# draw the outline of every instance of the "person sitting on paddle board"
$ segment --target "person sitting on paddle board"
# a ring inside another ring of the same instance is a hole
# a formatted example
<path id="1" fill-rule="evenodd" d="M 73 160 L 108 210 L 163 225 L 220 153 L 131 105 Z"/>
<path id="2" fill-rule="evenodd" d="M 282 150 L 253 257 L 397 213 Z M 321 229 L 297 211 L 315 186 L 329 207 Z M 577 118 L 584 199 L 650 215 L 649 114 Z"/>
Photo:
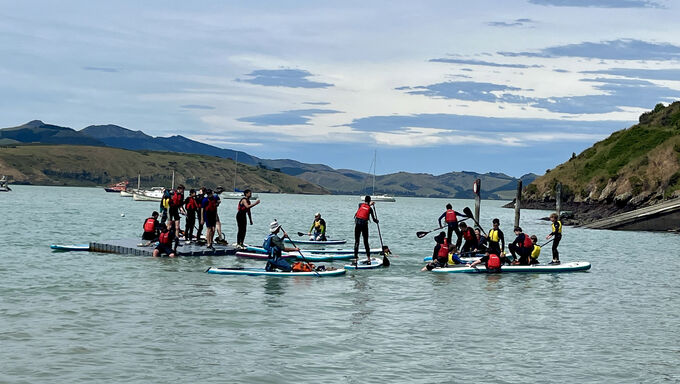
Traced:
<path id="1" fill-rule="evenodd" d="M 157 240 L 158 237 L 160 224 L 157 219 L 158 219 L 159 213 L 155 210 L 150 217 L 146 219 L 143 225 L 143 229 L 144 231 L 142 236 L 142 240 L 147 240 L 148 242 L 144 244 L 139 245 L 147 246 L 151 245 L 152 242 Z"/>
<path id="2" fill-rule="evenodd" d="M 559 253 L 557 248 L 559 244 L 562 237 L 562 224 L 556 212 L 550 215 L 550 220 L 552 223 L 552 232 L 546 236 L 546 239 L 554 238 L 552 246 L 552 254 L 553 260 L 548 264 L 560 264 Z"/>
<path id="3" fill-rule="evenodd" d="M 468 265 L 470 267 L 475 269 L 477 265 L 484 263 L 487 271 L 492 272 L 500 272 L 503 262 L 500 256 L 493 254 L 486 254 L 486 255 Z"/>
<path id="4" fill-rule="evenodd" d="M 458 249 L 461 245 L 462 240 L 461 237 L 462 235 L 459 229 L 458 217 L 468 217 L 464 214 L 453 210 L 452 206 L 450 203 L 446 205 L 446 210 L 438 219 L 439 226 L 443 227 L 442 223 L 442 219 L 444 219 L 447 226 L 447 239 L 449 244 L 451 244 L 452 238 L 452 233 L 455 232 L 457 236 L 456 244 L 455 244 Z"/>
<path id="5" fill-rule="evenodd" d="M 326 224 L 325 219 L 321 218 L 321 214 L 317 212 L 314 219 L 312 226 L 310 228 L 308 235 L 310 236 L 310 240 L 315 241 L 326 241 Z"/>
<path id="6" fill-rule="evenodd" d="M 252 191 L 249 189 L 247 189 L 243 192 L 245 196 L 240 199 L 237 207 L 237 211 L 236 218 L 238 230 L 237 235 L 236 247 L 241 249 L 245 249 L 244 241 L 245 239 L 247 227 L 247 223 L 246 219 L 250 220 L 250 225 L 253 225 L 252 217 L 251 212 L 251 208 L 259 204 L 260 200 L 259 199 L 252 203 L 250 202 L 250 198 L 252 195 Z"/>
<path id="7" fill-rule="evenodd" d="M 430 271 L 435 268 L 443 268 L 447 266 L 449 254 L 449 245 L 448 240 L 444 232 L 440 232 L 437 236 L 434 237 L 436 244 L 433 250 L 432 261 L 420 270 L 423 271 L 427 270 Z"/>
<path id="8" fill-rule="evenodd" d="M 285 248 L 284 239 L 289 236 L 283 230 L 283 237 L 278 237 L 277 235 L 281 229 L 281 225 L 276 220 L 270 224 L 270 234 L 265 239 L 263 243 L 263 247 L 268 253 L 268 260 L 264 270 L 271 272 L 276 270 L 277 268 L 285 272 L 292 272 L 292 267 L 282 256 L 282 251 L 290 252 L 299 251 L 299 248 Z"/>
<path id="9" fill-rule="evenodd" d="M 478 253 L 485 253 L 487 249 L 487 237 L 482 235 L 480 229 L 476 227 L 475 232 L 478 244 L 475 250 Z"/>
<path id="10" fill-rule="evenodd" d="M 503 232 L 499 229 L 500 222 L 498 218 L 494 218 L 492 221 L 492 229 L 488 231 L 487 242 L 487 252 L 492 253 L 502 256 L 504 255 L 505 241 Z"/>
<path id="11" fill-rule="evenodd" d="M 364 202 L 359 204 L 359 207 L 354 216 L 355 220 L 355 232 L 354 254 L 355 262 L 358 263 L 358 250 L 360 237 L 363 237 L 363 240 L 367 257 L 367 264 L 370 265 L 371 263 L 370 249 L 368 237 L 369 236 L 368 223 L 370 217 L 376 224 L 380 221 L 376 218 L 372 207 L 375 203 L 371 201 L 371 197 L 367 195 L 364 199 Z"/>
<path id="12" fill-rule="evenodd" d="M 159 257 L 163 253 L 167 254 L 169 257 L 174 258 L 176 255 L 176 251 L 173 247 L 173 243 L 176 239 L 174 228 L 172 223 L 168 221 L 167 227 L 159 236 L 159 242 L 153 252 L 153 257 Z"/>
<path id="13" fill-rule="evenodd" d="M 477 238 L 474 230 L 472 227 L 468 227 L 465 222 L 460 222 L 459 226 L 462 237 L 466 240 L 461 250 L 461 254 L 470 253 L 475 250 L 478 246 Z"/>
<path id="14" fill-rule="evenodd" d="M 533 246 L 532 251 L 530 255 L 530 264 L 539 264 L 538 257 L 540 256 L 541 248 L 537 243 L 537 236 L 533 235 L 530 236 Z"/>
<path id="15" fill-rule="evenodd" d="M 514 231 L 517 237 L 508 247 L 512 255 L 513 259 L 513 264 L 525 265 L 529 265 L 529 261 L 530 255 L 533 249 L 533 245 L 529 236 L 529 235 L 523 233 L 522 227 L 515 227 Z M 517 262 L 517 255 L 519 255 L 519 262 Z"/>

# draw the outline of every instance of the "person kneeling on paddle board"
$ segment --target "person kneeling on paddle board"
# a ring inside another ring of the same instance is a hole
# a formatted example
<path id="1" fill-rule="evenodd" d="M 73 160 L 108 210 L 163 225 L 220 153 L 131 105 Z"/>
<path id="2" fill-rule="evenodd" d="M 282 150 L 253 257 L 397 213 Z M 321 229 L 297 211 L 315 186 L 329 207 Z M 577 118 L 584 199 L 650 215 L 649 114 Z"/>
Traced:
<path id="1" fill-rule="evenodd" d="M 360 238 L 363 237 L 366 254 L 368 259 L 367 264 L 370 265 L 371 263 L 370 248 L 368 238 L 369 235 L 368 230 L 369 217 L 376 223 L 380 221 L 376 218 L 372 207 L 375 203 L 371 201 L 371 196 L 365 196 L 364 203 L 360 203 L 357 211 L 355 215 L 355 234 L 354 253 L 355 263 L 358 263 L 358 251 Z"/>
<path id="2" fill-rule="evenodd" d="M 466 223 L 462 222 L 459 225 L 462 236 L 465 240 L 465 242 L 462 247 L 461 253 L 470 253 L 477 249 L 478 245 L 478 240 L 474 230 L 472 227 L 468 227 Z"/>
<path id="3" fill-rule="evenodd" d="M 315 215 L 315 218 L 311 227 L 308 234 L 310 236 L 310 240 L 315 241 L 326 241 L 327 239 L 325 234 L 326 232 L 326 224 L 325 220 L 321 218 L 321 214 L 317 212 Z"/>
<path id="4" fill-rule="evenodd" d="M 432 259 L 433 261 L 427 264 L 421 271 L 425 271 L 426 270 L 430 271 L 435 268 L 442 268 L 447 266 L 449 254 L 449 245 L 448 240 L 444 232 L 440 232 L 437 236 L 434 237 L 436 244 L 433 250 Z"/>
<path id="5" fill-rule="evenodd" d="M 487 271 L 492 272 L 500 272 L 503 263 L 501 257 L 495 254 L 486 254 L 486 255 L 475 261 L 468 266 L 475 269 L 477 265 L 484 263 Z"/>
<path id="6" fill-rule="evenodd" d="M 283 230 L 283 237 L 278 237 L 277 234 L 281 229 L 281 225 L 276 220 L 270 224 L 270 234 L 265 239 L 263 243 L 263 247 L 268 253 L 268 260 L 264 270 L 271 272 L 274 271 L 278 268 L 285 272 L 291 272 L 292 268 L 290 264 L 286 260 L 281 257 L 282 251 L 290 252 L 299 251 L 299 248 L 286 248 L 284 244 L 284 239 L 289 236 Z"/>
<path id="7" fill-rule="evenodd" d="M 537 243 L 537 236 L 533 235 L 530 236 L 533 246 L 533 247 L 532 251 L 530 255 L 530 264 L 539 264 L 538 257 L 540 256 L 541 248 Z"/>
<path id="8" fill-rule="evenodd" d="M 142 240 L 147 240 L 147 243 L 140 244 L 140 246 L 150 246 L 152 242 L 158 240 L 159 228 L 161 225 L 158 221 L 159 213 L 155 210 L 150 217 L 146 219 L 143 225 L 143 229 L 144 231 L 142 236 Z"/>

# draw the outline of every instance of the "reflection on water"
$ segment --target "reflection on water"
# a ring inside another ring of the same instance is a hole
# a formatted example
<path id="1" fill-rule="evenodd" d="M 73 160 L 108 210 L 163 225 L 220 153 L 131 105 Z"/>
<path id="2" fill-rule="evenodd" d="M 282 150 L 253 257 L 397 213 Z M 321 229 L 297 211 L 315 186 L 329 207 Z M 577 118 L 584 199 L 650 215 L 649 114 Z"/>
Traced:
<path id="1" fill-rule="evenodd" d="M 374 310 L 371 306 L 371 302 L 372 294 L 369 290 L 366 278 L 357 272 L 351 276 L 352 286 L 354 293 L 352 297 L 352 311 L 350 319 L 352 325 L 361 325 L 365 323 Z"/>

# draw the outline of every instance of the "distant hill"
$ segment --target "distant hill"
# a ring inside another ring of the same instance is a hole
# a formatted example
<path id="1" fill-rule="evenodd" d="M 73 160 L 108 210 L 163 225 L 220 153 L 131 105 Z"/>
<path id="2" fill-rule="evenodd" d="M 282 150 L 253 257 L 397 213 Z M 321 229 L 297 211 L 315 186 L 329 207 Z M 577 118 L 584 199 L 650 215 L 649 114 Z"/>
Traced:
<path id="1" fill-rule="evenodd" d="M 115 125 L 91 125 L 77 132 L 70 128 L 47 125 L 40 121 L 33 121 L 22 126 L 0 130 L 0 145 L 9 145 L 25 143 L 40 143 L 94 145 L 136 150 L 164 151 L 214 156 L 222 158 L 237 159 L 239 163 L 251 165 L 297 177 L 322 187 L 336 194 L 370 194 L 372 189 L 372 175 L 352 170 L 342 169 L 334 169 L 324 164 L 309 164 L 289 159 L 262 159 L 244 152 L 221 148 L 195 141 L 179 135 L 167 137 L 152 137 L 139 130 L 135 131 Z M 424 173 L 397 172 L 399 173 L 376 176 L 375 193 L 385 193 L 398 196 L 448 197 L 467 198 L 472 197 L 471 185 L 476 178 L 482 179 L 482 197 L 494 199 L 511 199 L 515 193 L 517 179 L 504 174 L 494 173 L 480 174 L 472 172 L 453 172 L 437 176 Z M 524 183 L 528 185 L 537 175 L 531 174 L 522 177 Z"/>
<path id="2" fill-rule="evenodd" d="M 616 132 L 538 178 L 526 188 L 525 199 L 530 202 L 549 202 L 555 199 L 554 187 L 559 181 L 563 186 L 563 199 L 568 202 L 581 203 L 595 202 L 600 203 L 611 203 L 620 207 L 634 208 L 650 204 L 672 197 L 680 196 L 680 100 L 667 106 L 659 104 L 651 111 L 641 115 L 638 124 Z"/>
<path id="3" fill-rule="evenodd" d="M 23 143 L 69 144 L 78 145 L 87 145 L 102 146 L 104 143 L 94 138 L 69 128 L 46 124 L 39 120 L 35 120 L 20 126 L 0 130 L 0 139 L 8 139 Z"/>
<path id="4" fill-rule="evenodd" d="M 165 151 L 200 154 L 235 159 L 237 154 L 239 163 L 254 165 L 258 163 L 259 159 L 244 152 L 221 148 L 195 141 L 179 135 L 168 137 L 153 137 L 146 134 L 141 131 L 135 131 L 115 125 L 92 125 L 81 130 L 80 133 L 96 139 L 108 146 L 132 150 L 142 150 Z"/>
<path id="5" fill-rule="evenodd" d="M 126 180 L 136 183 L 137 173 L 141 173 L 142 187 L 161 186 L 170 186 L 172 171 L 175 171 L 176 184 L 183 183 L 189 187 L 205 186 L 215 188 L 218 184 L 227 187 L 233 185 L 234 165 L 232 160 L 210 156 L 167 152 L 135 151 L 104 147 L 60 145 L 24 145 L 13 147 L 0 147 L 0 175 L 5 174 L 12 179 L 12 183 L 26 184 L 96 186 Z M 281 173 L 241 164 L 236 184 L 242 186 L 247 186 L 258 192 L 323 194 L 329 193 L 325 189 L 301 179 Z"/>

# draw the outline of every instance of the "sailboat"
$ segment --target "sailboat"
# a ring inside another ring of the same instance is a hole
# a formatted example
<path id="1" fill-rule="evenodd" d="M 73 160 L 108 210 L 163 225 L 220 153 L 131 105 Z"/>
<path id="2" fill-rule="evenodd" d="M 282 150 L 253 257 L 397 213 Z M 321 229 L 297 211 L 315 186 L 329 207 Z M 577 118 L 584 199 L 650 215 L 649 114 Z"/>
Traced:
<path id="1" fill-rule="evenodd" d="M 239 200 L 244 197 L 243 191 L 238 190 L 236 187 L 237 170 L 238 164 L 238 152 L 236 152 L 235 161 L 235 169 L 233 183 L 233 192 L 224 192 L 219 196 L 223 199 L 232 199 Z M 259 197 L 255 194 L 252 194 L 251 199 L 256 199 Z"/>
<path id="2" fill-rule="evenodd" d="M 384 194 L 375 195 L 375 187 L 376 167 L 377 151 L 374 151 L 374 157 L 372 165 L 373 171 L 373 182 L 371 196 L 371 201 L 390 202 L 395 202 L 396 200 L 394 197 Z M 362 200 L 365 198 L 361 195 L 360 198 Z"/>
<path id="3" fill-rule="evenodd" d="M 3 175 L 1 179 L 0 180 L 0 192 L 8 192 L 12 190 L 8 185 L 8 181 L 4 175 Z"/>

